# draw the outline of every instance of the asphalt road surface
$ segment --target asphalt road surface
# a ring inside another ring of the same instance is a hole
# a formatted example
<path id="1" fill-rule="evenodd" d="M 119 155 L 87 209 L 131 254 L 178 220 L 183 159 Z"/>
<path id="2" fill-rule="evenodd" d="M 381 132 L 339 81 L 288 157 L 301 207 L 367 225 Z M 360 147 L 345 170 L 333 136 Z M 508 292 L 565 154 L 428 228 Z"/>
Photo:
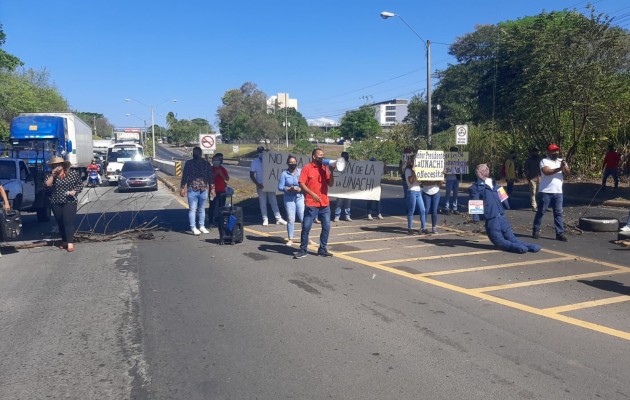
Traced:
<path id="1" fill-rule="evenodd" d="M 496 251 L 475 225 L 466 223 L 465 216 L 440 216 L 440 234 L 408 236 L 398 186 L 383 191 L 384 221 L 366 221 L 362 202 L 353 202 L 354 221 L 333 223 L 329 242 L 334 258 L 313 255 L 294 261 L 291 249 L 284 244 L 285 226 L 260 226 L 259 216 L 247 215 L 245 242 L 232 246 L 219 246 L 216 228 L 209 235 L 193 236 L 188 231 L 187 211 L 181 198 L 163 188 L 153 193 L 120 194 L 111 188 L 97 188 L 83 193 L 79 230 L 114 233 L 147 221 L 160 227 L 153 238 L 77 244 L 74 254 L 50 246 L 13 251 L 5 245 L 0 263 L 0 399 L 70 398 L 75 399 L 494 399 L 626 399 L 630 396 L 630 344 L 630 273 L 627 251 L 612 243 L 614 233 L 570 235 L 567 244 L 553 239 L 551 214 L 545 215 L 541 253 L 518 255 Z M 33 215 L 24 217 L 26 241 L 55 237 L 54 224 L 37 224 Z M 507 213 L 516 231 L 526 241 L 534 213 L 523 208 Z M 624 217 L 628 210 L 592 208 L 587 212 Z M 571 205 L 564 210 L 568 220 L 579 216 L 586 208 Z M 229 168 L 234 177 L 247 169 Z M 318 241 L 319 227 L 313 228 L 312 239 Z"/>

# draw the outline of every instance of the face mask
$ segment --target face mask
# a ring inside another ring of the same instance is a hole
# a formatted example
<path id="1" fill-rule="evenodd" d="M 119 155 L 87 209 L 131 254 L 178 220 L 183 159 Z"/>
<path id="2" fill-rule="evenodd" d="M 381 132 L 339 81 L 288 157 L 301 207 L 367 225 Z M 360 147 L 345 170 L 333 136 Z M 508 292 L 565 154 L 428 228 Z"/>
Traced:
<path id="1" fill-rule="evenodd" d="M 550 155 L 550 159 L 555 160 L 560 156 L 556 153 Z"/>
<path id="2" fill-rule="evenodd" d="M 258 157 L 261 161 L 263 157 L 263 155 L 264 154 L 260 153 L 259 152 Z"/>
<path id="3" fill-rule="evenodd" d="M 220 166 L 221 162 L 220 164 L 220 161 L 216 160 L 212 162 L 214 164 L 212 165 L 216 167 Z"/>
<path id="4" fill-rule="evenodd" d="M 316 163 L 321 165 L 323 161 L 323 157 L 316 157 L 315 160 Z"/>
<path id="5" fill-rule="evenodd" d="M 288 169 L 291 171 L 295 170 L 297 168 L 297 164 L 288 164 Z"/>

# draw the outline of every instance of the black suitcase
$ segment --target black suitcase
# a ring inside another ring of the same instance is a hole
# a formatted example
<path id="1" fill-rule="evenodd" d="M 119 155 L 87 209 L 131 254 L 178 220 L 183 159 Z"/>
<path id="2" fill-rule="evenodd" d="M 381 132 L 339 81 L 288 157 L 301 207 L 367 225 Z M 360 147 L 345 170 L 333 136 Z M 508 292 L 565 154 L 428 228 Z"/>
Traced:
<path id="1" fill-rule="evenodd" d="M 8 210 L 2 209 L 0 220 L 0 226 L 2 237 L 5 241 L 18 238 L 20 236 L 22 227 L 20 212 L 16 210 Z"/>
<path id="2" fill-rule="evenodd" d="M 221 207 L 218 213 L 217 219 L 218 217 L 219 240 L 219 244 L 231 244 L 242 243 L 244 235 L 243 230 L 243 211 L 242 207 L 235 207 L 230 196 L 230 201 L 228 206 Z"/>

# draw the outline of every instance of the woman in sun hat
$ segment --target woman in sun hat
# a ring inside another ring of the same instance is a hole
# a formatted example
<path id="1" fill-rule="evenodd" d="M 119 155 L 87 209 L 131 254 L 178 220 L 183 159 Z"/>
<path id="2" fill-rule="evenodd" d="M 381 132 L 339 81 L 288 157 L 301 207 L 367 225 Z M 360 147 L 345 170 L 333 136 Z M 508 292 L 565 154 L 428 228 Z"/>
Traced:
<path id="1" fill-rule="evenodd" d="M 75 219 L 77 211 L 78 195 L 81 191 L 83 187 L 80 175 L 75 171 L 69 169 L 70 162 L 55 156 L 48 163 L 52 172 L 44 181 L 45 186 L 51 188 L 49 199 L 51 204 L 52 211 L 58 224 L 62 242 L 61 248 L 66 248 L 69 253 L 75 250 L 73 244 L 75 228 Z"/>

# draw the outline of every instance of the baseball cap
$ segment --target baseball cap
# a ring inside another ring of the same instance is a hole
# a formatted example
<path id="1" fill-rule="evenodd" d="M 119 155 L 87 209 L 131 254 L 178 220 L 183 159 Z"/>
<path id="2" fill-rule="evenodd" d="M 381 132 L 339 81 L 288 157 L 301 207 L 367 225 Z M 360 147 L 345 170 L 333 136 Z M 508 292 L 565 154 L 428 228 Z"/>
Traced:
<path id="1" fill-rule="evenodd" d="M 258 146 L 257 148 L 257 152 L 259 153 L 263 152 L 265 148 L 263 147 L 265 146 Z"/>
<path id="2" fill-rule="evenodd" d="M 548 147 L 548 151 L 556 151 L 560 150 L 559 146 L 558 146 L 555 144 L 550 144 Z"/>

